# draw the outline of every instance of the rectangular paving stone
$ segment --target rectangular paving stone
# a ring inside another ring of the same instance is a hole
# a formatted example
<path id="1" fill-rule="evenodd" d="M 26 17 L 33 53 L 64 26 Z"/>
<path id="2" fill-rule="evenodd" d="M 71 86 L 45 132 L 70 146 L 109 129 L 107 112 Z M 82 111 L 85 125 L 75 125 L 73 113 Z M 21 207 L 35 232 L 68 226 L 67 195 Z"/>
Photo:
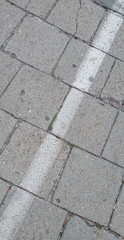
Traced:
<path id="1" fill-rule="evenodd" d="M 122 179 L 123 174 L 123 170 L 108 162 L 94 156 L 88 153 L 78 149 L 74 148 L 68 160 L 61 179 L 59 183 L 58 187 L 55 193 L 53 202 L 64 208 L 65 208 L 74 213 L 93 221 L 97 222 L 102 225 L 108 225 L 109 220 L 119 189 Z"/>
<path id="2" fill-rule="evenodd" d="M 66 134 L 65 139 L 71 143 L 91 152 L 95 154 L 100 155 L 107 138 L 113 122 L 117 111 L 109 106 L 105 105 L 100 101 L 90 96 L 86 95 L 85 94 L 82 102 L 79 107 L 71 124 Z"/>
<path id="3" fill-rule="evenodd" d="M 0 160 L 0 176 L 15 184 L 19 185 L 22 181 L 24 176 L 28 169 L 36 154 L 46 135 L 47 134 L 41 131 L 41 130 L 26 123 L 21 123 L 11 139 L 11 141 L 2 154 Z M 49 173 L 45 176 L 44 183 L 43 183 L 41 191 L 39 193 L 40 196 L 47 198 L 53 186 L 56 182 L 65 164 L 70 149 L 67 145 L 63 143 L 62 148 L 58 156 L 53 164 L 51 169 L 49 169 Z"/>
<path id="4" fill-rule="evenodd" d="M 1 1 L 0 14 L 1 18 L 0 16 L 0 46 L 5 42 L 13 30 L 23 17 L 25 14 L 25 13 L 21 11 L 22 10 L 16 8 L 6 1 L 4 0 L 5 1 Z"/>
<path id="5" fill-rule="evenodd" d="M 6 179 L 11 182 L 16 183 L 14 184 L 19 184 L 23 178 L 23 177 L 31 163 L 45 136 L 45 133 L 41 131 L 41 130 L 26 123 L 21 123 L 20 125 L 12 137 L 9 144 L 8 145 L 2 154 L 0 160 L 0 166 L 1 164 L 0 171 L 0 176 Z"/>
<path id="6" fill-rule="evenodd" d="M 6 183 L 0 179 L 0 206 L 2 202 L 7 192 L 7 191 L 9 188 L 10 187 L 9 184 Z"/>
<path id="7" fill-rule="evenodd" d="M 0 111 L 0 149 L 1 149 L 5 142 L 9 136 L 9 135 L 13 129 L 13 128 L 15 125 L 17 121 L 17 120 L 5 113 L 6 112 Z"/>
<path id="8" fill-rule="evenodd" d="M 121 105 L 124 99 L 124 79 L 123 81 L 124 75 L 124 63 L 119 61 L 118 60 L 115 64 L 114 68 L 113 68 L 109 78 L 106 84 L 104 89 L 103 89 L 101 97 L 106 101 L 111 103 L 111 102 L 113 98 L 113 105 L 117 103 L 115 102 L 118 101 L 118 106 L 120 102 L 120 106 Z"/>
<path id="9" fill-rule="evenodd" d="M 28 6 L 27 9 L 29 11 L 35 14 L 40 17 L 45 17 L 45 16 L 50 9 L 55 3 L 55 0 L 31 0 L 31 1 Z"/>
<path id="10" fill-rule="evenodd" d="M 72 85 L 75 80 L 75 77 L 79 67 L 89 47 L 84 43 L 81 42 L 77 40 L 72 39 L 63 55 L 60 60 L 56 68 L 54 73 L 56 78 L 63 81 L 68 84 Z M 89 90 L 89 94 L 90 93 L 93 95 L 99 96 L 100 93 L 105 83 L 110 72 L 112 66 L 114 62 L 114 59 L 111 57 L 107 55 L 106 56 L 91 86 Z"/>
<path id="11" fill-rule="evenodd" d="M 84 240 L 82 239 L 90 240 L 94 240 L 98 239 L 103 240 L 119 240 L 122 238 L 118 238 L 113 235 L 109 232 L 102 229 L 98 229 L 97 227 L 93 226 L 89 226 L 81 219 L 75 216 L 73 217 L 72 217 L 70 221 L 67 223 L 66 227 L 62 236 L 62 240 Z"/>
<path id="12" fill-rule="evenodd" d="M 114 231 L 120 234 L 124 237 L 124 188 L 123 188 L 118 200 L 116 208 L 114 212 L 114 213 L 111 224 L 110 223 L 110 228 Z"/>
<path id="13" fill-rule="evenodd" d="M 24 8 L 29 4 L 30 0 L 11 0 L 11 2 L 23 8 Z"/>
<path id="14" fill-rule="evenodd" d="M 82 0 L 81 3 L 81 7 L 80 5 L 80 1 L 78 0 L 72 0 L 68 1 L 64 0 L 62 0 L 58 2 L 58 3 L 51 13 L 48 19 L 49 22 L 69 33 L 74 34 L 81 39 L 89 42 L 97 28 L 98 25 L 105 12 L 103 8 L 98 6 L 97 6 L 89 0 Z"/>
<path id="15" fill-rule="evenodd" d="M 124 113 L 120 112 L 120 113 L 113 128 L 107 143 L 103 152 L 103 157 L 104 157 L 111 161 L 124 167 Z"/>
<path id="16" fill-rule="evenodd" d="M 67 214 L 66 211 L 63 210 L 54 206 L 53 205 L 35 197 L 31 196 L 35 199 L 34 200 L 23 221 L 21 225 L 19 226 L 18 231 L 15 231 L 15 233 L 11 235 L 11 239 L 16 240 L 21 240 L 25 239 L 29 240 L 33 239 L 38 240 L 44 239 L 42 240 L 53 240 L 57 239 L 65 218 Z M 14 188 L 10 191 L 5 200 L 4 205 L 1 210 L 2 214 L 8 205 L 12 197 L 14 192 L 17 188 L 12 187 Z"/>
<path id="17" fill-rule="evenodd" d="M 4 53 L 2 52 L 0 52 L 0 94 L 1 94 L 8 84 L 12 79 L 16 73 L 19 69 L 21 65 L 21 63 L 10 57 Z"/>
<path id="18" fill-rule="evenodd" d="M 124 61 L 124 46 L 123 48 L 124 42 L 124 21 L 120 28 L 117 34 L 116 35 L 116 36 L 110 49 L 109 53 L 115 57 L 117 57 L 119 59 Z"/>
<path id="19" fill-rule="evenodd" d="M 67 36 L 54 27 L 44 22 L 40 19 L 36 17 L 27 17 L 23 22 L 19 29 L 16 32 L 9 42 L 6 48 L 5 49 L 13 53 L 21 60 L 39 69 L 47 72 L 51 72 L 52 68 L 53 68 L 64 49 L 69 39 L 68 36 Z"/>
<path id="20" fill-rule="evenodd" d="M 11 84 L 6 91 L 2 97 L 0 101 L 1 106 L 2 108 L 7 110 L 15 115 L 15 116 L 20 117 L 28 121 L 37 126 L 46 130 L 51 122 L 54 116 L 58 110 L 64 99 L 69 89 L 67 86 L 62 83 L 43 73 L 30 67 L 26 66 L 24 66 L 16 76 L 13 80 Z"/>

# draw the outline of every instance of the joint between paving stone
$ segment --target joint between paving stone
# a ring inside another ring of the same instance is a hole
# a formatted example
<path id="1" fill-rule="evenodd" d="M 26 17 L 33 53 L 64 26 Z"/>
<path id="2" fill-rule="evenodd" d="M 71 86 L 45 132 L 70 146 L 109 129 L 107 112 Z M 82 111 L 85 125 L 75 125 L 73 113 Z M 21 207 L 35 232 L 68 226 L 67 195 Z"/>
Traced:
<path id="1" fill-rule="evenodd" d="M 18 127 L 20 123 L 20 120 L 18 120 L 14 126 L 12 130 L 8 136 L 6 140 L 3 144 L 0 150 L 0 156 L 1 156 L 3 152 L 9 143 L 11 139 Z M 13 117 L 12 115 L 11 117 Z"/>
<path id="2" fill-rule="evenodd" d="M 93 3 L 98 6 L 99 6 L 108 11 L 110 11 L 114 13 L 118 13 L 117 14 L 122 16 L 123 18 L 124 14 L 119 12 L 118 11 L 113 9 L 109 7 L 107 7 L 98 3 L 94 1 Z M 123 4 L 123 3 L 122 2 L 122 4 Z"/>
<path id="3" fill-rule="evenodd" d="M 61 240 L 62 238 L 62 236 L 66 228 L 67 223 L 68 223 L 71 218 L 71 213 L 67 213 L 66 218 L 65 217 L 64 222 L 60 232 L 57 238 L 57 240 Z"/>
<path id="4" fill-rule="evenodd" d="M 103 152 L 108 141 L 113 128 L 115 124 L 119 114 L 119 111 L 117 111 L 116 115 L 112 124 L 110 131 L 109 130 L 108 136 L 106 140 L 100 155 L 101 158 L 103 153 Z"/>
<path id="5" fill-rule="evenodd" d="M 75 20 L 76 24 L 76 27 L 74 35 L 76 35 L 78 28 L 78 18 L 80 9 L 82 9 L 82 5 L 81 0 L 79 0 L 79 8 L 78 8 Z"/>
<path id="6" fill-rule="evenodd" d="M 66 94 L 57 112 L 53 118 L 51 122 L 48 127 L 47 132 L 50 133 L 52 132 L 50 132 L 52 129 L 53 123 L 54 123 L 63 105 L 65 100 L 66 100 L 67 97 L 71 89 L 70 87 Z M 57 80 L 59 81 L 58 78 Z M 54 135 L 54 134 L 53 133 L 53 135 Z"/>
<path id="7" fill-rule="evenodd" d="M 24 122 L 31 125 L 32 126 L 33 126 L 41 130 L 46 133 L 47 131 L 40 127 L 30 122 L 29 122 L 26 120 L 16 116 L 12 113 L 11 113 L 4 109 L 0 108 L 0 110 L 6 113 L 10 116 L 16 119 L 21 123 L 22 122 Z"/>
<path id="8" fill-rule="evenodd" d="M 11 190 L 12 186 L 10 185 L 7 190 L 1 202 L 0 206 L 1 208 L 3 204 L 4 206 L 4 202 L 7 196 L 9 191 Z"/>
<path id="9" fill-rule="evenodd" d="M 115 65 L 116 61 L 116 59 L 115 59 L 108 74 L 107 78 L 104 85 L 101 90 L 99 96 L 99 97 L 102 101 L 101 93 L 102 95 L 103 90 L 105 87 L 109 78 L 112 71 Z"/>
<path id="10" fill-rule="evenodd" d="M 63 165 L 63 166 L 58 175 L 54 181 L 53 186 L 50 191 L 48 195 L 48 196 L 47 200 L 52 203 L 53 199 L 53 198 L 58 187 L 59 183 L 61 179 L 65 168 L 68 160 L 72 150 L 71 148 Z"/>
<path id="11" fill-rule="evenodd" d="M 52 69 L 51 72 L 51 77 L 54 77 L 54 71 L 55 71 L 58 64 L 61 58 L 65 52 L 71 40 L 71 37 L 69 37 L 69 39 L 67 43 L 59 57 L 56 63 Z"/>
<path id="12" fill-rule="evenodd" d="M 120 196 L 122 189 L 124 185 L 124 175 L 123 175 L 121 184 L 120 185 L 119 191 L 114 204 L 111 215 L 109 221 L 108 228 L 111 229 L 111 224 L 113 217 L 115 211 L 117 206 L 118 200 Z"/>
<path id="13" fill-rule="evenodd" d="M 0 49 L 3 50 L 4 50 L 4 49 L 7 45 L 11 39 L 12 37 L 21 25 L 22 24 L 24 20 L 27 15 L 26 13 L 23 17 L 16 26 L 16 28 L 15 26 L 9 36 L 1 46 Z"/>
<path id="14" fill-rule="evenodd" d="M 47 13 L 44 18 L 46 21 L 47 19 L 55 7 L 59 1 L 60 0 L 56 0 Z"/>
<path id="15" fill-rule="evenodd" d="M 101 26 L 101 25 L 105 18 L 107 14 L 107 12 L 106 10 L 102 17 L 97 26 L 95 31 L 94 31 L 93 35 L 90 39 L 90 43 L 92 44 L 94 39 L 96 35 L 99 30 L 99 29 Z"/>
<path id="16" fill-rule="evenodd" d="M 28 6 L 30 4 L 31 0 L 27 0 L 29 1 L 27 5 L 26 4 L 25 8 L 21 7 L 18 5 L 12 2 L 10 1 L 12 0 L 6 0 L 6 2 L 7 2 L 13 6 L 14 6 L 20 9 L 21 10 L 25 10 Z"/>
<path id="17" fill-rule="evenodd" d="M 8 84 L 0 95 L 0 100 L 1 98 L 4 94 L 12 82 L 15 77 L 19 72 L 21 69 L 23 65 L 23 63 L 19 68 L 15 74 L 9 82 Z"/>

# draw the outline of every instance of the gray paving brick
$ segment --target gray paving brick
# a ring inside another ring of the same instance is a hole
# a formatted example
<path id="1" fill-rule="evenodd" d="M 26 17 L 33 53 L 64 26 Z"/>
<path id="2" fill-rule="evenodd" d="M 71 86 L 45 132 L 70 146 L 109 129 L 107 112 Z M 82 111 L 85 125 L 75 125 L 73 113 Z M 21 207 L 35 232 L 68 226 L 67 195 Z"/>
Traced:
<path id="1" fill-rule="evenodd" d="M 16 239 L 18 240 L 22 240 L 25 238 L 24 237 L 28 240 L 35 238 L 36 240 L 43 239 L 48 239 L 53 240 L 57 239 L 59 233 L 61 229 L 63 223 L 66 216 L 66 212 L 49 204 L 50 203 L 46 203 L 41 200 L 36 199 L 31 207 L 30 212 L 29 210 L 28 215 L 25 219 L 22 226 L 19 230 L 16 235 Z M 33 221 L 33 227 L 32 224 L 32 219 Z"/>
<path id="2" fill-rule="evenodd" d="M 5 49 L 15 54 L 18 58 L 31 65 L 32 65 L 37 68 L 45 71 L 50 72 L 56 63 L 59 57 L 67 43 L 69 38 L 65 35 L 64 34 L 59 32 L 55 27 L 53 27 L 46 23 L 36 17 L 27 17 L 23 22 L 23 23 L 18 30 L 11 39 Z"/>
<path id="3" fill-rule="evenodd" d="M 18 70 L 21 65 L 19 62 L 5 54 L 6 53 L 0 52 L 0 94 L 2 93 L 5 88 L 14 76 Z"/>
<path id="4" fill-rule="evenodd" d="M 20 240 L 25 239 L 29 240 L 33 239 L 37 240 L 41 239 L 46 240 L 53 240 L 57 239 L 67 213 L 67 212 L 61 209 L 56 207 L 51 204 L 39 199 L 32 196 L 34 200 L 23 221 L 21 225 L 19 226 L 18 231 L 15 231 L 15 233 L 11 235 L 11 239 L 16 240 Z M 4 204 L 0 210 L 2 214 L 10 202 L 12 197 L 14 193 L 17 188 L 13 187 L 9 192 L 4 202 Z"/>
<path id="5" fill-rule="evenodd" d="M 69 159 L 67 163 L 63 174 L 55 194 L 54 199 L 54 203 L 56 203 L 72 212 L 77 214 L 83 217 L 85 217 L 102 225 L 108 225 L 109 220 L 115 200 L 118 194 L 119 188 L 122 180 L 123 170 L 106 161 L 103 161 L 99 158 L 98 158 L 78 149 L 73 149 Z"/>
<path id="6" fill-rule="evenodd" d="M 11 0 L 11 2 L 23 8 L 25 8 L 28 4 L 30 1 L 31 0 Z"/>
<path id="7" fill-rule="evenodd" d="M 7 139 L 7 138 L 13 129 L 14 125 L 16 124 L 17 120 L 12 117 L 11 117 L 7 114 L 2 111 L 0 111 L 0 149 L 1 149 L 3 145 Z"/>
<path id="8" fill-rule="evenodd" d="M 104 13 L 104 9 L 100 7 L 95 5 L 95 4 L 88 0 L 83 0 L 81 1 L 82 7 L 80 8 L 80 1 L 78 0 L 72 0 L 68 1 L 64 0 L 60 0 L 52 12 L 48 19 L 48 21 L 67 32 L 68 32 L 74 35 L 76 31 L 76 36 L 86 41 L 90 41 L 90 40 L 94 33 Z M 77 32 L 76 29 L 76 24 L 77 26 Z M 79 7 L 80 9 L 78 12 Z"/>
<path id="9" fill-rule="evenodd" d="M 122 235 L 124 238 L 124 188 L 123 188 L 117 203 L 117 206 L 115 210 L 114 215 L 112 219 L 112 221 L 110 225 L 110 228 L 115 231 Z"/>
<path id="10" fill-rule="evenodd" d="M 78 146 L 91 152 L 95 154 L 100 155 L 101 152 L 107 138 L 116 114 L 116 110 L 104 104 L 98 100 L 94 99 L 94 98 L 84 94 L 84 98 L 78 109 L 65 137 L 65 139 L 73 144 Z"/>
<path id="11" fill-rule="evenodd" d="M 0 161 L 1 168 L 0 169 L 0 176 L 14 183 L 19 185 L 22 181 L 23 178 L 29 167 L 35 156 L 35 155 L 43 141 L 46 134 L 39 129 L 30 125 L 26 123 L 21 123 L 19 127 L 14 134 L 9 144 L 6 148 L 1 156 Z M 45 178 L 44 184 L 42 186 L 42 190 L 38 193 L 43 197 L 47 198 L 53 185 L 57 180 L 61 171 L 62 171 L 64 165 L 68 155 L 69 151 L 69 147 L 64 144 L 63 142 L 63 146 L 51 169 L 50 169 L 48 174 Z"/>
<path id="12" fill-rule="evenodd" d="M 95 227 L 91 226 L 91 227 L 78 217 L 74 216 L 67 224 L 67 225 L 64 232 L 62 236 L 62 240 L 83 240 L 81 239 L 92 240 L 90 239 L 94 240 L 98 239 L 103 240 L 115 240 L 120 239 L 122 238 L 117 238 L 113 235 L 108 232 L 101 229 L 99 229 Z"/>
<path id="13" fill-rule="evenodd" d="M 9 189 L 9 184 L 6 183 L 0 179 L 0 206 L 2 202 L 4 197 L 5 197 L 6 194 L 8 189 Z"/>
<path id="14" fill-rule="evenodd" d="M 45 134 L 40 130 L 26 123 L 21 123 L 20 125 L 12 137 L 10 142 L 6 148 L 1 156 L 0 161 L 0 166 L 1 164 L 0 171 L 0 176 L 16 184 L 19 184 L 22 179 L 33 159 L 45 136 Z"/>
<path id="15" fill-rule="evenodd" d="M 116 35 L 116 36 L 110 49 L 109 53 L 114 56 L 118 58 L 119 58 L 119 59 L 124 61 L 124 49 L 123 45 L 124 41 L 124 21 L 118 32 Z"/>
<path id="16" fill-rule="evenodd" d="M 27 66 L 24 66 L 20 71 L 13 80 L 11 84 L 6 91 L 2 97 L 0 101 L 2 108 L 7 110 L 11 112 L 18 117 L 20 117 L 46 130 L 48 127 L 53 118 L 61 104 L 69 88 L 65 85 L 43 73 L 39 72 L 39 71 Z"/>
<path id="17" fill-rule="evenodd" d="M 1 46 L 4 42 L 9 36 L 14 28 L 18 24 L 21 19 L 25 14 L 20 10 L 14 7 L 10 4 L 5 1 L 1 1 L 0 14 L 1 18 L 0 16 L 0 44 Z"/>
<path id="18" fill-rule="evenodd" d="M 57 78 L 67 83 L 72 85 L 75 80 L 75 76 L 80 65 L 83 60 L 84 56 L 88 49 L 88 46 L 85 44 L 77 40 L 72 39 L 57 66 L 54 75 L 55 73 L 56 78 Z M 88 92 L 94 95 L 99 96 L 100 93 L 105 83 L 110 71 L 114 61 L 114 59 L 109 56 L 106 56 L 92 84 Z M 64 68 L 64 72 L 63 70 Z"/>
<path id="19" fill-rule="evenodd" d="M 119 101 L 120 105 L 121 105 L 121 104 L 124 99 L 124 83 L 123 79 L 124 75 L 124 63 L 119 61 L 117 61 L 112 71 L 105 87 L 103 90 L 101 97 L 106 101 L 111 101 L 111 99 L 115 99 L 114 101 L 116 105 L 116 100 Z"/>
<path id="20" fill-rule="evenodd" d="M 104 157 L 115 163 L 116 163 L 124 167 L 124 126 L 124 113 L 120 112 L 120 113 L 114 126 L 111 133 L 107 143 L 103 152 L 103 157 Z"/>
<path id="21" fill-rule="evenodd" d="M 40 17 L 45 17 L 45 16 L 50 9 L 55 3 L 55 0 L 31 0 L 30 4 L 28 5 L 27 10 L 35 14 Z"/>

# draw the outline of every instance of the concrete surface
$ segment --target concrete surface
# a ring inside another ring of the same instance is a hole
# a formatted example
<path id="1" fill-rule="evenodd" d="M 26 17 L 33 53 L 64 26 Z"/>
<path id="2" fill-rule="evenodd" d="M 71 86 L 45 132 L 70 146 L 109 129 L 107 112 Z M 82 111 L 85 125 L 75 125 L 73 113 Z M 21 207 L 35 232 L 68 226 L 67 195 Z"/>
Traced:
<path id="1" fill-rule="evenodd" d="M 109 233 L 102 229 L 98 229 L 101 227 L 99 226 L 98 228 L 94 226 L 90 223 L 89 224 L 84 222 L 83 220 L 75 216 L 73 217 L 72 217 L 70 221 L 67 224 L 64 233 L 62 237 L 62 240 L 71 240 L 69 239 L 76 240 L 82 240 L 82 238 L 83 236 L 83 239 L 92 240 L 90 239 L 94 240 L 98 239 L 105 240 L 117 240 L 117 239 L 115 236 Z M 122 239 L 120 238 L 118 238 L 118 239 Z"/>
<path id="2" fill-rule="evenodd" d="M 124 152 L 124 129 L 123 125 L 124 121 L 124 113 L 120 113 L 114 126 L 111 133 L 110 138 L 109 138 L 107 143 L 103 152 L 103 156 L 111 161 L 116 163 L 124 167 L 124 158 L 123 160 Z"/>
<path id="3" fill-rule="evenodd" d="M 24 239 L 49 240 L 89 240 L 93 239 L 108 240 L 124 239 L 124 216 L 123 209 L 124 187 L 124 165 L 123 161 L 124 157 L 124 112 L 124 69 L 124 23 L 123 19 L 124 9 L 124 0 L 119 0 L 118 5 L 116 1 L 70 0 L 24 0 L 2 0 L 0 11 L 0 205 L 0 240 L 20 240 Z M 63 134 L 54 132 L 54 124 L 63 111 L 62 118 L 67 121 L 67 127 L 59 122 Z M 80 80 L 80 87 L 74 86 L 73 82 Z M 86 64 L 86 57 L 89 53 L 89 65 Z M 110 15 L 110 24 L 104 27 Z M 101 50 L 101 46 L 105 46 L 105 54 Z M 100 41 L 100 35 L 104 31 L 104 36 Z M 82 82 L 87 87 L 83 88 Z M 66 112 L 62 109 L 66 106 Z"/>
<path id="4" fill-rule="evenodd" d="M 118 189 L 121 183 L 122 179 L 123 171 L 118 169 L 117 167 L 92 155 L 86 152 L 82 151 L 78 149 L 73 149 L 73 150 L 67 163 L 66 167 L 55 194 L 54 199 L 54 203 L 59 202 L 59 205 L 78 215 L 79 215 L 95 222 L 99 222 L 102 225 L 107 226 L 109 221 L 109 217 L 110 217 L 115 200 L 118 193 Z"/>
<path id="5" fill-rule="evenodd" d="M 54 79 L 47 75 L 27 66 L 24 66 L 16 76 L 9 87 L 6 91 L 4 95 L 2 97 L 0 103 L 1 103 L 1 107 L 7 110 L 15 115 L 16 117 L 21 118 L 43 129 L 47 130 L 47 129 L 62 103 L 67 92 L 68 92 L 69 88 L 62 83 Z M 49 84 L 49 89 L 48 87 Z"/>
<path id="6" fill-rule="evenodd" d="M 123 237 L 124 233 L 124 208 L 123 210 L 124 202 L 124 189 L 123 189 L 119 197 L 118 201 L 117 206 L 114 212 L 111 224 L 110 226 L 112 230 L 116 231 L 122 235 Z"/>

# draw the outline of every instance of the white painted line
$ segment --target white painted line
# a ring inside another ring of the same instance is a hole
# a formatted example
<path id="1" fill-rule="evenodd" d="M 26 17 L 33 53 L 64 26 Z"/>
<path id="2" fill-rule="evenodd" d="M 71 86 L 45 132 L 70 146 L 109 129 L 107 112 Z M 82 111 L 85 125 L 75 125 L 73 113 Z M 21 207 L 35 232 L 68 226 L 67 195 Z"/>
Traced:
<path id="1" fill-rule="evenodd" d="M 90 47 L 85 56 L 79 68 L 75 77 L 76 80 L 74 81 L 73 86 L 77 88 L 82 91 L 88 92 L 89 89 L 92 84 L 92 79 L 93 81 L 101 65 L 106 54 L 97 49 Z M 105 19 L 104 23 L 100 29 L 97 34 L 94 42 L 93 43 L 94 47 L 96 47 L 100 48 L 106 52 L 108 52 L 117 33 L 123 21 L 122 17 L 112 12 L 110 12 Z M 72 95 L 72 90 L 68 95 L 68 96 L 53 125 L 52 133 L 60 137 L 64 137 L 68 128 L 70 124 L 68 119 L 70 115 L 75 115 L 76 111 L 78 108 L 78 102 L 73 105 L 72 103 L 68 104 L 70 99 L 75 99 L 73 98 L 74 92 L 77 90 L 73 90 L 73 94 Z M 80 96 L 79 98 L 79 105 L 80 103 Z"/>
<path id="2" fill-rule="evenodd" d="M 87 53 L 84 58 L 84 60 L 81 64 L 78 70 L 76 75 L 76 79 L 74 83 L 73 82 L 73 86 L 83 91 L 88 92 L 89 89 L 92 84 L 92 79 L 93 81 L 95 77 L 104 58 L 106 54 L 94 48 L 89 48 L 88 52 Z"/>
<path id="3" fill-rule="evenodd" d="M 22 189 L 17 189 L 11 201 L 5 211 L 1 218 L 0 227 L 0 240 L 14 240 L 14 236 L 15 234 L 18 230 L 18 226 L 22 223 L 24 218 L 32 203 L 34 199 L 34 196 L 25 191 L 21 190 Z"/>
<path id="4" fill-rule="evenodd" d="M 75 87 L 86 92 L 88 92 L 89 89 L 92 83 L 91 81 L 90 83 L 90 79 L 94 79 L 101 65 L 106 54 L 94 48 L 89 48 L 89 49 L 85 56 L 83 61 L 80 66 L 76 75 L 76 79 L 73 85 Z M 101 50 L 105 51 L 106 53 L 110 51 L 109 50 L 116 35 L 119 29 L 122 24 L 123 20 L 121 16 L 114 13 L 110 12 L 105 19 L 104 23 L 98 32 L 94 41 L 93 42 L 93 46 L 96 47 Z"/>
<path id="5" fill-rule="evenodd" d="M 21 184 L 21 187 L 25 188 L 35 194 L 38 194 L 39 190 L 40 190 L 45 178 L 46 175 L 47 177 L 48 172 L 50 169 L 62 147 L 62 141 L 51 135 L 47 134 L 40 148 L 27 172 L 25 177 Z M 34 196 L 20 189 L 18 189 L 13 196 L 11 201 L 3 214 L 1 219 L 0 220 L 0 240 L 12 240 L 14 239 L 14 235 L 18 229 L 18 227 L 22 222 L 25 216 L 33 201 L 34 197 Z"/>
<path id="6" fill-rule="evenodd" d="M 122 24 L 123 20 L 122 16 L 120 16 L 120 15 L 116 13 L 110 12 L 105 20 L 104 23 L 98 32 L 94 41 L 92 45 L 97 48 L 104 51 L 104 52 L 108 53 L 114 39 L 119 29 Z"/>
<path id="7" fill-rule="evenodd" d="M 56 119 L 55 124 L 53 124 L 53 128 L 52 132 L 56 135 L 62 138 L 64 137 L 67 132 L 68 129 L 80 104 L 82 102 L 84 95 L 79 91 L 75 89 L 71 89 L 71 90 L 68 95 L 65 101 L 64 102 L 63 106 Z"/>
<path id="8" fill-rule="evenodd" d="M 27 174 L 21 184 L 22 187 L 38 195 L 38 193 L 41 187 L 44 182 L 45 177 L 52 166 L 62 146 L 62 142 L 51 135 L 47 134 L 47 135 L 31 165 L 28 170 Z M 10 203 L 2 216 L 0 224 L 0 236 L 2 236 L 1 240 L 14 240 L 14 232 L 22 222 L 27 212 L 30 207 L 33 200 L 33 196 L 21 190 L 17 190 L 12 199 Z M 90 48 L 82 62 L 78 72 L 76 76 L 75 86 L 82 90 L 88 91 L 88 90 L 92 83 L 88 77 L 95 77 L 96 74 L 105 56 L 105 54 L 95 49 Z M 83 98 L 83 93 L 79 92 L 75 89 L 70 91 L 70 92 L 61 109 L 53 126 L 53 133 L 59 134 L 64 137 L 79 106 Z M 94 42 L 95 46 L 101 46 L 105 48 L 106 44 L 106 51 L 108 51 L 122 23 L 122 19 L 113 13 L 115 22 L 115 28 L 113 28 L 113 23 L 106 20 L 102 28 Z M 112 22 L 111 12 L 107 18 Z M 105 36 L 105 28 L 106 30 L 106 34 L 111 36 L 106 36 L 105 39 L 100 36 Z M 106 25 L 109 24 L 109 31 Z M 114 33 L 110 34 L 112 30 Z M 104 34 L 101 32 L 104 31 Z"/>

